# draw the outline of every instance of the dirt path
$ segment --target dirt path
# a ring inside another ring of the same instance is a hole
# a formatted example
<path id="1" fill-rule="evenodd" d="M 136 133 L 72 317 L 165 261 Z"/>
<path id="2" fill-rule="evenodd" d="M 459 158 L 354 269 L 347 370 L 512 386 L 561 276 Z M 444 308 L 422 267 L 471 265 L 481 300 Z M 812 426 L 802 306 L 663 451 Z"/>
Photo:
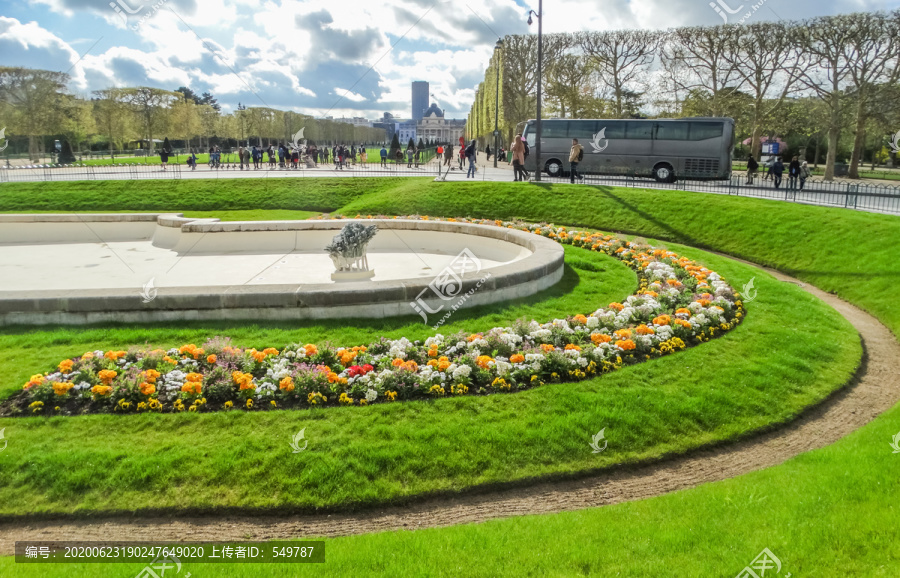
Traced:
<path id="1" fill-rule="evenodd" d="M 388 530 L 436 527 L 528 514 L 553 513 L 646 498 L 736 476 L 779 464 L 798 454 L 828 445 L 864 425 L 900 400 L 900 377 L 894 365 L 900 357 L 900 346 L 887 328 L 870 315 L 836 297 L 774 271 L 768 271 L 785 282 L 793 282 L 833 307 L 851 322 L 863 338 L 867 359 L 858 382 L 783 428 L 726 446 L 693 452 L 687 456 L 624 471 L 606 473 L 575 481 L 543 483 L 528 487 L 482 494 L 430 500 L 408 506 L 379 508 L 356 514 L 294 516 L 281 518 L 235 516 L 216 518 L 155 519 L 113 518 L 102 520 L 14 523 L 0 524 L 0 555 L 11 555 L 15 540 L 151 540 L 155 541 L 262 540 L 320 536 L 337 536 Z"/>

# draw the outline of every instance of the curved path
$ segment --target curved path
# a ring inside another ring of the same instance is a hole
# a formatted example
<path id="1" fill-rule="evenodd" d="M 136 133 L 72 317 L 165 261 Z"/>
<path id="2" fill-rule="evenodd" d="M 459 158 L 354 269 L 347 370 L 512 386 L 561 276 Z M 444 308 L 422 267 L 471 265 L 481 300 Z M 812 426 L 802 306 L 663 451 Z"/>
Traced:
<path id="1" fill-rule="evenodd" d="M 178 519 L 157 518 L 133 519 L 121 517 L 101 520 L 20 522 L 0 523 L 0 555 L 12 554 L 15 540 L 132 540 L 163 541 L 264 540 L 319 536 L 337 536 L 389 530 L 447 526 L 519 515 L 560 512 L 647 498 L 777 465 L 796 455 L 831 444 L 880 415 L 900 400 L 900 377 L 894 365 L 900 357 L 900 345 L 888 329 L 874 317 L 832 295 L 767 268 L 778 280 L 795 283 L 834 308 L 855 326 L 865 345 L 863 363 L 857 381 L 784 427 L 740 441 L 643 466 L 604 473 L 571 481 L 538 483 L 532 486 L 479 494 L 468 493 L 455 497 L 434 498 L 411 505 L 374 508 L 360 513 L 279 517 L 234 516 Z"/>

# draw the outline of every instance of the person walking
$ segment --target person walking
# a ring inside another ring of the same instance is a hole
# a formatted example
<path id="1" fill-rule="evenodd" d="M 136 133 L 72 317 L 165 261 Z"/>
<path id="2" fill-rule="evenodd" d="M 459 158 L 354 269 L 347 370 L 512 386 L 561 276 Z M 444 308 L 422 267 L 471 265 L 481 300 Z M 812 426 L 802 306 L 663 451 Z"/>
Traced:
<path id="1" fill-rule="evenodd" d="M 490 161 L 491 153 L 492 152 L 489 143 L 485 148 L 486 162 Z"/>
<path id="2" fill-rule="evenodd" d="M 164 147 L 160 152 L 162 171 L 167 171 L 167 165 L 169 157 L 169 152 Z"/>
<path id="3" fill-rule="evenodd" d="M 772 168 L 775 163 L 776 157 L 770 157 L 766 163 L 765 167 L 764 181 L 768 181 L 770 177 L 774 176 L 772 173 Z"/>
<path id="4" fill-rule="evenodd" d="M 800 168 L 799 179 L 800 183 L 799 190 L 803 190 L 806 180 L 811 176 L 811 172 L 809 169 L 807 161 L 804 159 L 800 164 Z"/>
<path id="5" fill-rule="evenodd" d="M 414 164 L 415 168 L 419 168 L 420 156 L 420 151 L 418 147 L 416 147 L 414 151 Z"/>
<path id="6" fill-rule="evenodd" d="M 751 154 L 748 158 L 747 165 L 747 185 L 752 185 L 758 169 L 758 163 Z"/>
<path id="7" fill-rule="evenodd" d="M 788 167 L 789 186 L 789 190 L 797 190 L 797 182 L 800 176 L 800 163 L 798 159 L 798 156 L 794 156 L 791 161 Z"/>
<path id="8" fill-rule="evenodd" d="M 280 143 L 278 149 L 279 167 L 283 169 L 285 166 L 286 149 L 284 145 Z"/>
<path id="9" fill-rule="evenodd" d="M 451 160 L 453 157 L 453 145 L 447 145 L 444 149 L 444 165 L 449 167 Z"/>
<path id="10" fill-rule="evenodd" d="M 413 156 L 413 151 L 411 147 L 408 147 L 406 150 L 407 164 L 407 168 L 412 168 Z"/>
<path id="11" fill-rule="evenodd" d="M 468 160 L 468 165 L 467 178 L 475 178 L 476 166 L 477 154 L 476 141 L 473 139 L 468 147 L 465 148 L 465 156 Z"/>
<path id="12" fill-rule="evenodd" d="M 521 134 L 517 134 L 511 146 L 511 150 L 512 158 L 510 162 L 513 166 L 514 172 L 514 180 L 515 182 L 528 180 L 523 167 L 525 158 L 524 156 L 525 144 L 521 137 Z"/>
<path id="13" fill-rule="evenodd" d="M 780 188 L 780 185 L 782 181 L 782 177 L 785 169 L 784 165 L 780 157 L 776 157 L 775 161 L 772 166 L 770 170 L 773 176 L 774 184 L 776 189 Z"/>
<path id="14" fill-rule="evenodd" d="M 244 170 L 244 149 L 241 145 L 238 150 L 238 158 L 240 165 L 240 170 Z"/>
<path id="15" fill-rule="evenodd" d="M 188 166 L 190 166 L 192 171 L 196 169 L 197 163 L 197 157 L 193 148 L 190 149 L 190 154 L 187 161 Z"/>
<path id="16" fill-rule="evenodd" d="M 465 167 L 465 160 L 467 157 L 467 147 L 461 145 L 460 148 L 458 160 L 460 170 L 463 170 Z"/>
<path id="17" fill-rule="evenodd" d="M 367 151 L 365 147 L 360 147 L 359 153 L 360 157 L 360 162 L 364 169 L 367 162 Z"/>
<path id="18" fill-rule="evenodd" d="M 583 147 L 578 142 L 578 138 L 572 138 L 572 146 L 570 150 L 569 163 L 570 161 L 570 181 L 573 185 L 576 178 L 583 180 L 583 176 L 578 174 L 577 169 L 578 164 L 583 160 Z"/>
<path id="19" fill-rule="evenodd" d="M 381 162 L 380 166 L 384 168 L 387 168 L 387 162 L 388 152 L 384 144 L 380 150 L 380 156 Z"/>

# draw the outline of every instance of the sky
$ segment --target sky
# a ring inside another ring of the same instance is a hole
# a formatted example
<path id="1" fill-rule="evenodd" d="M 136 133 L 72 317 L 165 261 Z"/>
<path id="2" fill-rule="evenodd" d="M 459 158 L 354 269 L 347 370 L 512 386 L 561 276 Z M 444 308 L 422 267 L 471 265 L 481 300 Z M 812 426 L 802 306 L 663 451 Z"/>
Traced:
<path id="1" fill-rule="evenodd" d="M 198 94 L 209 90 L 228 113 L 239 105 L 270 107 L 323 117 L 360 116 L 375 120 L 385 112 L 410 118 L 411 81 L 428 80 L 433 99 L 452 118 L 466 118 L 497 39 L 508 34 L 537 34 L 537 24 L 527 25 L 528 11 L 539 7 L 521 0 L 187 0 L 0 0 L 0 64 L 69 72 L 71 76 L 70 91 L 84 97 L 104 88 L 142 85 L 172 90 L 186 85 Z M 543 3 L 543 29 L 544 33 L 625 28 L 662 29 L 679 26 L 720 24 L 762 2 L 750 20 L 794 20 L 813 16 L 899 8 L 900 0 L 548 0 Z"/>

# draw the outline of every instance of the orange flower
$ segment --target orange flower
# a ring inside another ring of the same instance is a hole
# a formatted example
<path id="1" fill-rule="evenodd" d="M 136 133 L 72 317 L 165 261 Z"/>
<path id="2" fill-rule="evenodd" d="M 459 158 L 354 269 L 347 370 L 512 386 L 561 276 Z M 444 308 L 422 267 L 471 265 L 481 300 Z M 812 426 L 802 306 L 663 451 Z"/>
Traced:
<path id="1" fill-rule="evenodd" d="M 636 344 L 631 339 L 626 339 L 624 340 L 619 340 L 614 343 L 623 350 L 633 350 L 636 348 Z"/>
<path id="2" fill-rule="evenodd" d="M 705 307 L 707 307 L 710 305 L 710 301 L 707 299 L 699 299 L 697 302 L 701 305 Z"/>
<path id="3" fill-rule="evenodd" d="M 635 330 L 638 334 L 643 335 L 650 335 L 655 334 L 655 331 L 644 324 L 640 324 Z"/>
<path id="4" fill-rule="evenodd" d="M 264 361 L 267 355 L 266 353 L 265 353 L 254 349 L 250 351 L 251 355 L 254 359 L 256 362 L 260 363 Z"/>
<path id="5" fill-rule="evenodd" d="M 569 351 L 567 350 L 581 351 L 581 347 L 575 344 L 570 344 L 565 345 L 565 350 Z"/>
<path id="6" fill-rule="evenodd" d="M 587 320 L 586 316 L 582 314 L 578 314 L 573 317 L 573 320 L 577 322 L 582 324 L 586 324 Z"/>
<path id="7" fill-rule="evenodd" d="M 603 343 L 607 343 L 611 341 L 612 337 L 606 334 L 599 333 L 595 333 L 590 335 L 592 342 L 596 345 Z"/>
<path id="8" fill-rule="evenodd" d="M 438 366 L 437 366 L 439 371 L 444 371 L 448 368 L 449 368 L 451 364 L 447 358 L 442 356 L 438 362 Z"/>
<path id="9" fill-rule="evenodd" d="M 107 385 L 96 385 L 91 388 L 91 393 L 102 396 L 108 395 L 112 392 L 112 387 Z"/>
<path id="10" fill-rule="evenodd" d="M 145 380 L 149 383 L 155 383 L 156 379 L 160 376 L 160 372 L 154 369 L 149 369 L 142 372 Z"/>
<path id="11" fill-rule="evenodd" d="M 467 338 L 467 342 L 472 342 L 477 339 L 478 339 L 484 336 L 481 334 L 472 334 L 468 337 Z"/>
<path id="12" fill-rule="evenodd" d="M 316 345 L 312 344 L 306 344 L 304 347 L 307 356 L 313 356 L 317 354 L 318 353 L 318 349 Z"/>
<path id="13" fill-rule="evenodd" d="M 520 363 L 524 362 L 525 358 L 524 355 L 520 354 L 515 354 L 510 357 L 509 361 L 512 363 Z"/>
<path id="14" fill-rule="evenodd" d="M 288 376 L 284 378 L 279 382 L 279 388 L 288 392 L 293 391 L 295 388 L 292 377 Z"/>
<path id="15" fill-rule="evenodd" d="M 686 328 L 690 328 L 692 324 L 688 321 L 680 319 L 675 319 L 674 323 L 678 325 Z"/>
<path id="16" fill-rule="evenodd" d="M 255 384 L 252 383 L 252 375 L 249 373 L 243 373 L 239 371 L 235 371 L 232 373 L 232 377 L 235 384 L 239 385 L 239 390 L 251 389 L 255 389 Z"/>
<path id="17" fill-rule="evenodd" d="M 659 294 L 655 292 L 650 290 L 646 290 L 642 292 L 645 296 L 646 295 L 656 298 L 658 295 Z"/>
<path id="18" fill-rule="evenodd" d="M 476 365 L 484 369 L 489 369 L 489 364 L 494 359 L 487 355 L 479 355 L 476 360 Z"/>
<path id="19" fill-rule="evenodd" d="M 211 364 L 215 364 L 217 361 L 217 356 L 214 354 L 209 354 L 211 355 L 207 356 L 207 362 Z"/>
<path id="20" fill-rule="evenodd" d="M 203 378 L 203 375 L 199 373 L 193 372 L 186 374 L 185 380 L 191 382 L 202 382 Z"/>
<path id="21" fill-rule="evenodd" d="M 412 360 L 409 360 L 402 364 L 402 369 L 412 372 L 416 372 L 418 370 L 418 366 L 416 362 Z"/>
<path id="22" fill-rule="evenodd" d="M 69 373 L 72 369 L 75 363 L 70 359 L 65 359 L 58 365 L 58 369 L 63 373 Z"/>
<path id="23" fill-rule="evenodd" d="M 624 309 L 624 305 L 621 304 L 616 302 L 615 302 L 609 304 L 609 308 L 614 310 L 618 312 L 622 311 Z"/>
<path id="24" fill-rule="evenodd" d="M 70 389 L 75 385 L 67 382 L 54 382 L 52 386 L 56 395 L 61 396 L 67 394 Z"/>
<path id="25" fill-rule="evenodd" d="M 149 396 L 156 392 L 156 388 L 152 383 L 146 382 L 142 382 L 139 387 L 141 394 Z"/>
<path id="26" fill-rule="evenodd" d="M 182 386 L 181 391 L 185 392 L 189 394 L 195 394 L 199 395 L 202 390 L 202 383 L 195 381 L 188 381 Z"/>
<path id="27" fill-rule="evenodd" d="M 676 279 L 670 279 L 666 280 L 667 284 L 673 287 L 678 287 L 682 285 L 681 282 Z"/>
<path id="28" fill-rule="evenodd" d="M 437 367 L 439 363 L 439 361 L 435 359 L 432 359 L 428 361 L 426 365 L 432 367 Z"/>
<path id="29" fill-rule="evenodd" d="M 333 383 L 341 381 L 337 373 L 333 372 L 329 372 L 327 375 L 327 379 L 329 383 Z"/>
<path id="30" fill-rule="evenodd" d="M 545 352 L 551 352 L 555 350 L 554 346 L 550 344 L 541 344 L 541 349 Z"/>
<path id="31" fill-rule="evenodd" d="M 266 348 L 262 351 L 267 355 L 278 355 L 279 351 L 275 348 L 269 347 L 271 348 Z"/>
<path id="32" fill-rule="evenodd" d="M 676 314 L 685 314 L 689 316 L 691 315 L 691 311 L 689 309 L 685 308 L 679 308 L 677 309 L 676 310 Z"/>
<path id="33" fill-rule="evenodd" d="M 665 314 L 654 318 L 652 321 L 653 324 L 658 325 L 670 325 L 671 321 L 671 317 Z"/>
<path id="34" fill-rule="evenodd" d="M 83 354 L 82 359 L 93 359 L 94 357 L 94 356 L 93 352 L 85 352 L 87 353 Z"/>
<path id="35" fill-rule="evenodd" d="M 631 337 L 631 331 L 628 329 L 621 329 L 614 332 L 614 336 L 620 339 L 627 339 Z"/>
<path id="36" fill-rule="evenodd" d="M 396 367 L 400 367 L 402 366 L 404 362 L 403 360 L 399 358 L 395 358 L 392 362 L 392 366 Z"/>
<path id="37" fill-rule="evenodd" d="M 177 361 L 169 356 L 167 354 L 165 357 L 164 355 L 163 361 L 173 364 L 177 364 Z"/>
<path id="38" fill-rule="evenodd" d="M 98 376 L 103 383 L 103 384 L 107 385 L 117 376 L 117 372 L 112 370 L 101 370 L 98 374 Z"/>

